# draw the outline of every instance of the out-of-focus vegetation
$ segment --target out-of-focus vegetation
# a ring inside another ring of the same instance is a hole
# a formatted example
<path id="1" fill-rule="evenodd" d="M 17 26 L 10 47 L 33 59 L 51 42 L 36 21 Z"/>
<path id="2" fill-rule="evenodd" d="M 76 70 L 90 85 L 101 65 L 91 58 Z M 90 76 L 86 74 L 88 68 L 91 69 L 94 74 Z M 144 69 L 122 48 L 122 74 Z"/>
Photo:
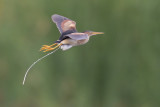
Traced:
<path id="1" fill-rule="evenodd" d="M 160 105 L 160 25 L 160 0 L 77 0 L 24 0 L 1 0 L 0 3 L 0 107 L 159 107 Z M 66 51 L 59 51 L 43 60 L 33 67 L 29 73 L 25 85 L 22 87 L 22 81 L 26 70 L 33 62 L 47 53 L 38 52 L 42 44 L 51 44 L 58 39 L 59 35 L 58 29 L 51 19 L 51 14 L 59 14 L 74 20 L 77 22 L 77 29 L 80 31 L 90 30 L 97 31 L 102 31 L 106 34 L 92 37 L 86 45 L 72 48 Z"/>

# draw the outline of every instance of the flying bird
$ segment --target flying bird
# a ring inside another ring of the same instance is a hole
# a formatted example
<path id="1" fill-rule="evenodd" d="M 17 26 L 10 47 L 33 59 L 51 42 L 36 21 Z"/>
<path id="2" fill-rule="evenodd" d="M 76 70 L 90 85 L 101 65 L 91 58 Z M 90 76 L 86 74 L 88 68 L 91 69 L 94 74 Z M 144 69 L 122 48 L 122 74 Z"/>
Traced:
<path id="1" fill-rule="evenodd" d="M 97 34 L 105 34 L 102 32 L 87 31 L 83 32 L 78 32 L 76 28 L 76 22 L 68 18 L 64 17 L 60 15 L 54 14 L 53 16 L 52 14 L 52 19 L 55 24 L 56 24 L 59 31 L 61 35 L 60 38 L 51 45 L 43 45 L 40 50 L 41 51 L 45 52 L 53 50 L 59 47 L 63 50 L 66 50 L 71 48 L 71 47 L 80 45 L 84 44 L 88 42 L 90 37 Z"/>
<path id="2" fill-rule="evenodd" d="M 53 51 L 44 56 L 40 58 L 31 65 L 27 70 L 24 77 L 23 81 L 23 85 L 24 85 L 26 77 L 31 68 L 38 62 L 43 59 L 49 55 L 53 54 L 55 52 L 60 48 L 63 50 L 67 50 L 74 46 L 76 46 L 84 44 L 88 42 L 90 37 L 97 34 L 105 34 L 102 32 L 96 32 L 92 31 L 78 32 L 76 29 L 76 22 L 68 18 L 64 17 L 60 15 L 54 14 L 53 16 L 52 14 L 52 19 L 55 24 L 56 24 L 59 31 L 61 35 L 58 40 L 53 43 L 55 44 L 49 45 L 43 45 L 40 50 L 41 51 L 45 52 L 49 51 Z"/>

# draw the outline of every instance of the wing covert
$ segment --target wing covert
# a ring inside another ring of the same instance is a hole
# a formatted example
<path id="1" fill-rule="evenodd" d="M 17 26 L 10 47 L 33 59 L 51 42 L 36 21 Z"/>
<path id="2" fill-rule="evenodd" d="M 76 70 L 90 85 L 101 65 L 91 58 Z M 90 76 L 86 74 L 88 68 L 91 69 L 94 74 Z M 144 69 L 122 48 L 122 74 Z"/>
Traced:
<path id="1" fill-rule="evenodd" d="M 75 40 L 79 40 L 88 39 L 88 34 L 80 33 L 70 33 L 72 34 L 65 35 L 65 36 Z"/>
<path id="2" fill-rule="evenodd" d="M 53 16 L 52 14 L 52 19 L 55 24 L 56 22 L 57 27 L 62 35 L 64 31 L 65 32 L 69 30 L 72 30 L 74 32 L 78 31 L 76 29 L 76 22 L 69 19 L 65 17 L 55 14 Z"/>

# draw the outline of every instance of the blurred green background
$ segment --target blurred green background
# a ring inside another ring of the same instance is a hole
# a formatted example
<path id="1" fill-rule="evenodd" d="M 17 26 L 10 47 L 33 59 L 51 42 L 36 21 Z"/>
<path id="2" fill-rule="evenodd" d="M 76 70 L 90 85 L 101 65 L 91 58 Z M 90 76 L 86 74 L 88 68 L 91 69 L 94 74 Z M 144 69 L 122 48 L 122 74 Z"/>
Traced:
<path id="1" fill-rule="evenodd" d="M 160 107 L 160 10 L 160 0 L 24 0 L 0 0 L 0 107 Z M 29 73 L 24 86 L 22 86 L 22 81 L 27 68 L 36 60 L 47 53 L 39 52 L 40 47 L 45 44 L 52 44 L 60 35 L 56 26 L 52 21 L 50 16 L 54 14 L 59 14 L 76 21 L 78 31 L 92 30 L 105 32 L 105 34 L 92 37 L 86 45 L 72 48 L 66 51 L 59 51 L 43 60 L 33 67 Z"/>

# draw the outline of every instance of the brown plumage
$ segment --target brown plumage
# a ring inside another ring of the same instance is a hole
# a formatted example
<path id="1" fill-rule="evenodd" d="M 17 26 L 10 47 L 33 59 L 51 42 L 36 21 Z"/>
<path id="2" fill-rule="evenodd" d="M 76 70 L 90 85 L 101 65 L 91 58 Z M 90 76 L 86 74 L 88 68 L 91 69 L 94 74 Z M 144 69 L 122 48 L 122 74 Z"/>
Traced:
<path id="1" fill-rule="evenodd" d="M 41 49 L 39 50 L 45 52 L 53 50 L 59 47 L 63 50 L 66 50 L 74 46 L 76 46 L 84 44 L 88 42 L 90 37 L 90 36 L 98 34 L 103 34 L 103 32 L 99 32 L 87 31 L 82 33 L 78 32 L 77 33 L 76 26 L 76 22 L 71 20 L 72 19 L 69 19 L 65 17 L 64 17 L 56 14 L 52 16 L 52 19 L 55 24 L 56 22 L 57 28 L 58 28 L 61 35 L 59 39 L 53 44 L 49 46 L 47 45 L 43 45 Z M 51 47 L 54 46 L 56 47 Z"/>

